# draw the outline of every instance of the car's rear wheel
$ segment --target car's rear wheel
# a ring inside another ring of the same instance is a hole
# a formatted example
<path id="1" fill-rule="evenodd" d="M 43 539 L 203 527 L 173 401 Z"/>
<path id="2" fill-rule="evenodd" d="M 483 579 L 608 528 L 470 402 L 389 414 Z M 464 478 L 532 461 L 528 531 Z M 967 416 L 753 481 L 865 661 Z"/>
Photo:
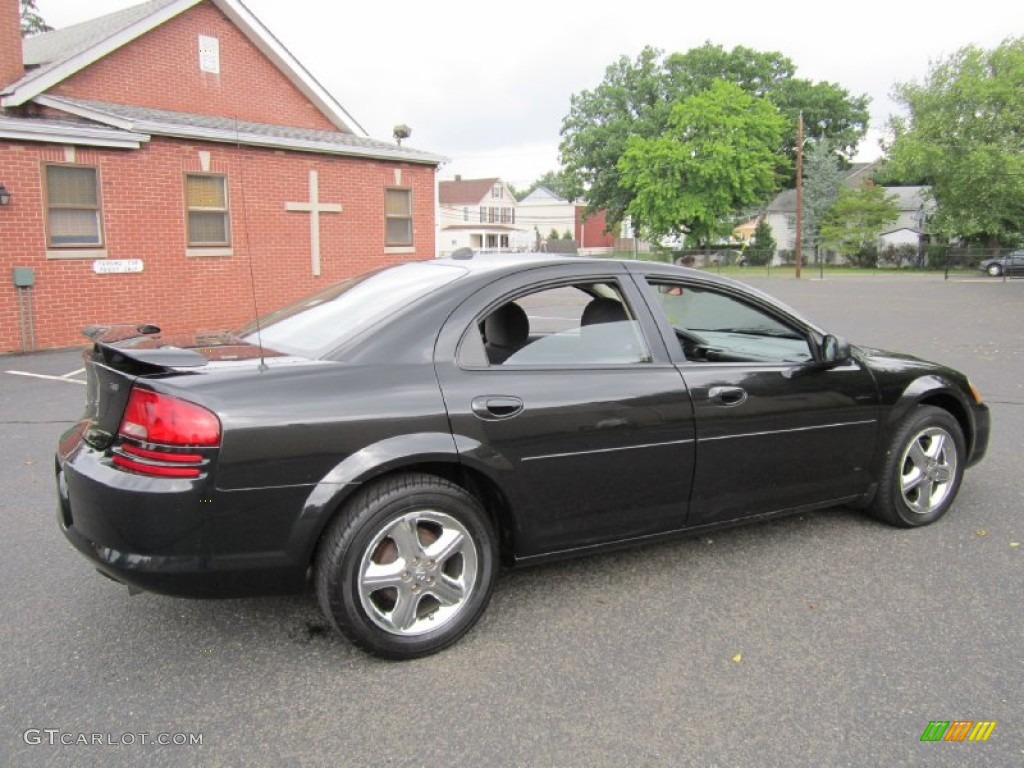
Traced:
<path id="1" fill-rule="evenodd" d="M 998 264 L 992 264 L 987 267 L 987 272 L 990 276 L 997 277 L 1002 275 L 1003 268 Z"/>
<path id="2" fill-rule="evenodd" d="M 902 527 L 922 526 L 938 520 L 951 506 L 960 487 L 964 468 L 965 444 L 962 431 L 957 421 L 945 410 L 931 406 L 919 406 L 897 428 L 885 457 L 877 493 L 867 509 L 875 517 L 887 523 Z"/>
<path id="3" fill-rule="evenodd" d="M 325 533 L 315 561 L 315 586 L 322 611 L 349 640 L 366 651 L 388 658 L 403 660 L 437 652 L 460 638 L 480 618 L 490 598 L 497 568 L 496 540 L 488 518 L 477 500 L 462 488 L 437 476 L 407 473 L 372 484 L 353 497 Z"/>

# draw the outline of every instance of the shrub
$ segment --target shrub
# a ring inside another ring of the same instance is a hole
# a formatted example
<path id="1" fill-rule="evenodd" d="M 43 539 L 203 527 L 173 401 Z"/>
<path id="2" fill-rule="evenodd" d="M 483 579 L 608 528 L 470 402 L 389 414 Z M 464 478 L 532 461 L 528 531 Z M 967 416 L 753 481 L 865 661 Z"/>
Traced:
<path id="1" fill-rule="evenodd" d="M 865 244 L 860 247 L 849 258 L 851 265 L 860 268 L 876 268 L 878 265 L 879 255 L 877 246 L 873 244 Z"/>
<path id="2" fill-rule="evenodd" d="M 891 245 L 891 244 L 878 253 L 878 262 L 883 265 L 892 266 L 899 268 L 903 266 L 912 267 L 919 267 L 921 261 L 918 247 L 912 244 Z"/>

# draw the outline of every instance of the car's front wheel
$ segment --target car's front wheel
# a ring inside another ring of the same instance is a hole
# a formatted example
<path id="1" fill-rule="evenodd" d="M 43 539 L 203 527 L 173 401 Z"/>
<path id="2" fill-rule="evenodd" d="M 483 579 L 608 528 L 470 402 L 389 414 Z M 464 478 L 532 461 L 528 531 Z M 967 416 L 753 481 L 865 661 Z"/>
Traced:
<path id="1" fill-rule="evenodd" d="M 366 651 L 388 658 L 405 660 L 437 652 L 460 638 L 480 618 L 490 598 L 497 568 L 496 541 L 492 526 L 478 501 L 461 487 L 429 474 L 405 474 L 371 484 L 353 497 L 325 533 L 315 561 L 315 587 L 322 611 L 349 640 Z"/>
<path id="2" fill-rule="evenodd" d="M 992 264 L 987 267 L 987 272 L 990 276 L 997 277 L 1002 275 L 1003 268 L 998 264 Z"/>
<path id="3" fill-rule="evenodd" d="M 933 406 L 918 406 L 896 429 L 885 457 L 875 497 L 867 508 L 872 515 L 886 523 L 902 527 L 922 526 L 938 520 L 952 505 L 960 486 L 964 470 L 965 442 L 959 423 L 946 411 Z"/>

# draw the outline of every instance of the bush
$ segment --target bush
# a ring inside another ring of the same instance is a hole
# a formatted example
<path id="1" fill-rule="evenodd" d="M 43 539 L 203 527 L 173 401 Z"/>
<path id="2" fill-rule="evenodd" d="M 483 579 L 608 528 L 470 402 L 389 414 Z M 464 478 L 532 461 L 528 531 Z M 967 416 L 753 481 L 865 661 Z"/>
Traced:
<path id="1" fill-rule="evenodd" d="M 897 269 L 903 266 L 914 268 L 921 266 L 921 260 L 918 247 L 912 244 L 903 244 L 899 245 L 889 245 L 878 254 L 878 262 L 883 265 L 890 266 L 895 266 Z"/>
<path id="2" fill-rule="evenodd" d="M 772 230 L 763 216 L 756 226 L 751 243 L 747 248 L 745 254 L 746 263 L 752 266 L 765 266 L 770 262 L 775 252 L 777 244 L 772 234 Z"/>
<path id="3" fill-rule="evenodd" d="M 860 268 L 875 268 L 878 266 L 879 256 L 877 246 L 873 244 L 862 245 L 854 254 L 849 257 L 850 265 Z"/>

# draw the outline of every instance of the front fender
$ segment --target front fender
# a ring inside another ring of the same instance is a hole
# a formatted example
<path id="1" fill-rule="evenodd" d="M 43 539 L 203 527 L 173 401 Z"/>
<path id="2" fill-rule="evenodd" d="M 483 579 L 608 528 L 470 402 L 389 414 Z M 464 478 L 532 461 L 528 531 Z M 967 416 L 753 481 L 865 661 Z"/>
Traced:
<path id="1" fill-rule="evenodd" d="M 892 433 L 913 409 L 924 403 L 935 405 L 946 409 L 960 424 L 967 447 L 967 464 L 974 463 L 974 455 L 979 445 L 978 425 L 975 409 L 979 407 L 969 402 L 964 394 L 966 382 L 962 384 L 941 373 L 916 377 L 898 396 L 890 409 L 883 425 L 887 439 L 880 441 L 878 461 L 883 461 L 888 450 Z"/>
<path id="2" fill-rule="evenodd" d="M 368 480 L 398 468 L 424 462 L 442 462 L 457 463 L 459 459 L 452 434 L 444 432 L 430 432 L 391 437 L 369 445 L 350 455 L 332 469 L 313 487 L 292 530 L 287 547 L 288 556 L 302 562 L 308 562 L 317 541 L 335 511 Z"/>
<path id="3" fill-rule="evenodd" d="M 890 429 L 900 422 L 916 407 L 931 397 L 937 396 L 948 396 L 955 400 L 962 411 L 966 414 L 970 412 L 970 406 L 965 400 L 955 383 L 940 375 L 936 374 L 915 378 L 900 394 L 892 406 L 885 426 Z"/>

